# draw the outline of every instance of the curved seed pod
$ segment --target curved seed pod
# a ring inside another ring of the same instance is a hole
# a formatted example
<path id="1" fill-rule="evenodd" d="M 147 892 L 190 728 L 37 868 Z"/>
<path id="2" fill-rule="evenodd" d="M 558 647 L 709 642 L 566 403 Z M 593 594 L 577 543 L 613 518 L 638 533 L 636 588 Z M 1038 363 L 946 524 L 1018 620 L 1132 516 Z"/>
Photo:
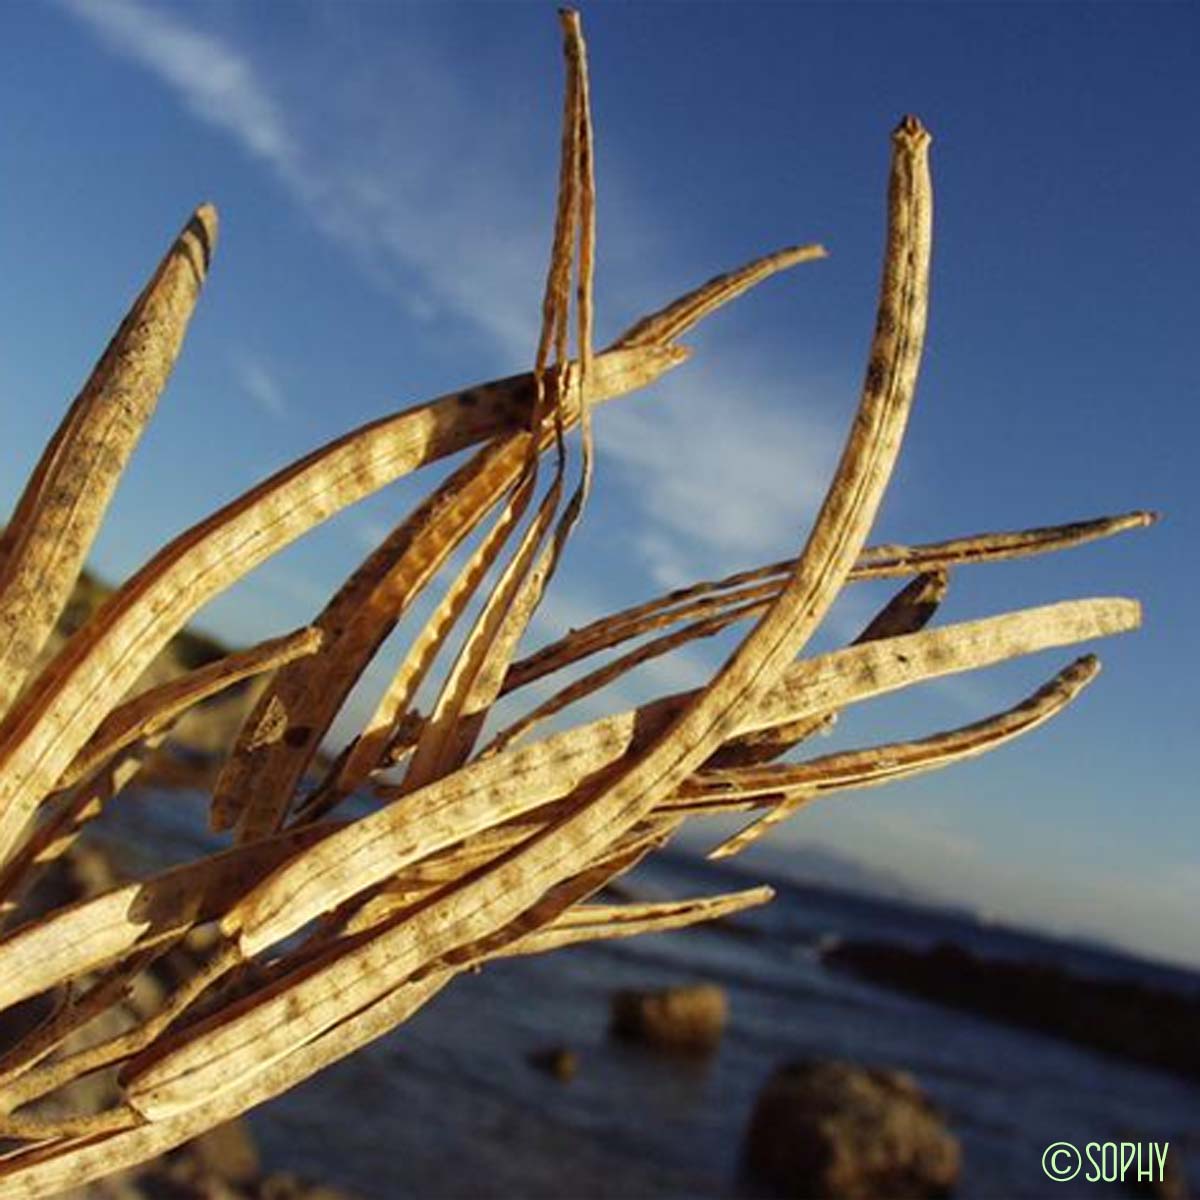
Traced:
<path id="1" fill-rule="evenodd" d="M 0 717 L 10 708 L 68 600 L 121 475 L 155 409 L 179 351 L 210 262 L 217 235 L 217 210 L 206 204 L 197 209 L 129 311 L 37 465 L 5 534 L 6 553 L 0 567 Z"/>
<path id="2" fill-rule="evenodd" d="M 1018 531 L 982 534 L 913 546 L 898 544 L 883 544 L 865 550 L 858 568 L 864 578 L 879 578 L 913 573 L 918 570 L 942 569 L 979 562 L 999 562 L 1057 551 L 1086 544 L 1125 532 L 1150 526 L 1158 520 L 1158 514 L 1148 510 L 1137 510 L 1124 514 L 1057 525 L 1036 527 Z"/>
<path id="3" fill-rule="evenodd" d="M 805 262 L 818 261 L 827 257 L 827 250 L 817 243 L 808 245 L 788 247 L 757 259 L 734 271 L 718 275 L 669 306 L 640 320 L 613 343 L 614 347 L 671 343 L 709 314 L 777 272 Z"/>
<path id="4" fill-rule="evenodd" d="M 708 856 L 716 860 L 739 854 L 809 802 L 832 792 L 874 786 L 933 770 L 986 753 L 1039 727 L 1067 707 L 1099 673 L 1099 660 L 1090 654 L 1069 665 L 1024 702 L 1005 712 L 961 728 L 914 741 L 818 758 L 808 763 L 767 768 L 756 774 L 753 770 L 703 773 L 703 782 L 690 781 L 679 790 L 682 797 L 697 787 L 721 789 L 728 786 L 741 801 L 768 794 L 778 800 L 764 816 L 715 847 Z"/>
<path id="5" fill-rule="evenodd" d="M 775 897 L 771 887 L 761 886 L 742 891 L 707 897 L 655 903 L 620 905 L 583 905 L 569 910 L 541 929 L 503 947 L 493 957 L 506 957 L 542 953 L 568 946 L 590 942 L 665 932 L 724 918 L 770 902 Z"/>
<path id="6" fill-rule="evenodd" d="M 923 679 L 930 679 L 1040 651 L 1137 629 L 1141 622 L 1141 606 L 1137 601 L 1118 597 L 1064 602 L 1022 610 L 1003 616 L 958 624 L 853 647 L 797 665 L 760 702 L 745 721 L 745 729 L 760 729 L 800 717 L 819 693 L 833 698 L 821 708 L 842 707 L 841 694 L 851 702 L 867 695 L 878 695 Z M 833 679 L 852 664 L 853 673 L 863 670 L 874 676 L 862 692 L 858 684 L 840 684 Z"/>
<path id="7" fill-rule="evenodd" d="M 552 343 L 560 376 L 567 353 L 571 266 L 578 246 L 578 390 L 582 432 L 580 481 L 557 525 L 549 545 L 541 550 L 560 500 L 565 464 L 561 404 L 557 385 L 548 394 L 553 401 L 558 448 L 555 477 L 518 548 L 488 596 L 453 665 L 414 750 L 406 777 L 406 786 L 417 787 L 454 769 L 469 756 L 521 637 L 558 562 L 561 550 L 580 516 L 590 488 L 592 473 L 592 437 L 587 388 L 593 354 L 592 344 L 595 219 L 592 132 L 585 49 L 578 12 L 560 10 L 567 70 L 561 174 L 553 247 L 543 303 L 543 319 L 535 365 L 535 377 L 542 381 Z"/>
<path id="8" fill-rule="evenodd" d="M 592 805 L 558 823 L 515 861 L 532 859 L 523 877 L 499 867 L 492 878 L 512 889 L 496 907 L 502 911 L 551 883 L 567 856 L 587 854 L 589 848 L 631 826 L 726 740 L 737 718 L 783 672 L 823 618 L 862 547 L 898 454 L 916 381 L 926 318 L 932 203 L 927 157 L 929 136 L 911 116 L 894 133 L 889 195 L 888 236 L 876 329 L 858 413 L 831 486 L 794 572 L 770 609 L 709 685 L 627 765 Z"/>

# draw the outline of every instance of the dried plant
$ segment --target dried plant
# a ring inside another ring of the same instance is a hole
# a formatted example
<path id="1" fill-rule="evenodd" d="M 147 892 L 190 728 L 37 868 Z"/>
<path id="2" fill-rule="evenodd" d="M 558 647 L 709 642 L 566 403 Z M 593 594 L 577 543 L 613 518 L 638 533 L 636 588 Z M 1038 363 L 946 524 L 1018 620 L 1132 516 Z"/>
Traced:
<path id="1" fill-rule="evenodd" d="M 399 1024 L 460 972 L 492 958 L 688 925 L 766 902 L 768 888 L 653 905 L 587 901 L 694 817 L 745 811 L 757 819 L 714 853 L 733 854 L 812 799 L 941 767 L 1009 742 L 1063 710 L 1097 674 L 1095 658 L 1080 658 L 1017 707 L 949 733 L 792 762 L 775 762 L 851 704 L 938 677 L 1137 627 L 1140 608 L 1127 598 L 1071 601 L 928 630 L 951 568 L 1050 552 L 1149 523 L 1149 513 L 912 546 L 865 546 L 901 442 L 916 383 L 926 318 L 932 216 L 926 130 L 911 116 L 893 134 L 886 247 L 878 313 L 860 404 L 825 500 L 799 557 L 675 592 L 593 623 L 522 659 L 516 649 L 584 506 L 591 481 L 591 408 L 653 382 L 687 357 L 678 339 L 710 313 L 777 271 L 824 255 L 817 245 L 783 250 L 700 286 L 593 354 L 594 186 L 586 59 L 577 15 L 563 12 L 567 73 L 559 200 L 533 372 L 452 393 L 361 428 L 288 467 L 171 542 L 118 590 L 39 674 L 33 668 L 69 595 L 111 495 L 172 368 L 216 246 L 216 212 L 199 208 L 138 298 L 35 469 L 0 544 L 0 912 L 11 923 L 29 886 L 99 817 L 187 708 L 250 675 L 272 674 L 225 762 L 212 799 L 212 826 L 232 836 L 224 851 L 37 917 L 0 938 L 0 1012 L 40 996 L 54 999 L 47 1016 L 0 1053 L 0 1196 L 48 1195 L 150 1158 L 276 1095 Z M 364 560 L 310 625 L 124 699 L 154 656 L 203 604 L 319 522 L 406 474 L 466 447 L 480 446 Z M 751 618 L 755 623 L 707 686 L 530 741 L 536 724 L 651 658 Z M 319 749 L 350 690 L 402 616 L 473 533 L 479 535 L 361 732 L 313 784 Z M 910 580 L 850 646 L 814 657 L 798 657 L 844 585 L 880 577 Z M 154 1012 L 116 1035 L 87 1035 L 147 969 L 200 930 L 210 945 Z M 498 700 L 609 651 L 619 652 L 480 745 L 481 730 Z M 101 1070 L 117 1074 L 120 1100 L 98 1111 L 63 1112 L 73 1083 Z M 414 703 L 474 603 L 475 611 L 427 714 Z M 377 803 L 359 820 L 338 815 L 346 797 L 367 794 Z"/>

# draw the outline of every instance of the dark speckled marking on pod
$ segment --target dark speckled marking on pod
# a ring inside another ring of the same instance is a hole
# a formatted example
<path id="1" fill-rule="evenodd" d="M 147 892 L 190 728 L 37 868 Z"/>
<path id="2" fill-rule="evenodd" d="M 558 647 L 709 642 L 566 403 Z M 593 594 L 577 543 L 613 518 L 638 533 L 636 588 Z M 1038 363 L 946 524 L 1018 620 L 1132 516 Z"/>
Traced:
<path id="1" fill-rule="evenodd" d="M 875 393 L 881 390 L 886 376 L 886 364 L 882 359 L 877 357 L 870 360 L 866 374 L 865 387 L 870 393 Z"/>
<path id="2" fill-rule="evenodd" d="M 297 748 L 304 746 L 308 741 L 312 733 L 311 727 L 306 725 L 298 725 L 288 729 L 283 736 L 284 743 L 290 747 Z"/>

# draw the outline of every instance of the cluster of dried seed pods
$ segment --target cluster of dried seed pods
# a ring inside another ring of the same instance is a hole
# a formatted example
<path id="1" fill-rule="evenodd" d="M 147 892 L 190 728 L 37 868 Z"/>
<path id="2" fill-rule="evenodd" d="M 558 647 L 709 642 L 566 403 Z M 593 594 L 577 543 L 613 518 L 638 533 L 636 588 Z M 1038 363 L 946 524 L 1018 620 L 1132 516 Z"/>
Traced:
<path id="1" fill-rule="evenodd" d="M 678 591 L 591 624 L 520 660 L 515 651 L 581 512 L 591 479 L 591 408 L 651 383 L 687 357 L 677 340 L 711 312 L 777 271 L 824 255 L 819 246 L 791 248 L 709 281 L 593 354 L 594 185 L 586 61 L 578 16 L 564 12 L 567 84 L 558 210 L 534 371 L 446 396 L 361 428 L 286 468 L 173 541 L 126 582 L 35 679 L 29 673 L 68 597 L 120 474 L 168 377 L 216 245 L 216 213 L 199 209 L 142 292 L 37 466 L 0 543 L 0 916 L 0 1012 L 40 996 L 56 999 L 47 1016 L 0 1053 L 0 1197 L 46 1195 L 150 1158 L 260 1103 L 394 1027 L 462 970 L 493 958 L 689 925 L 767 901 L 769 889 L 656 904 L 588 903 L 589 898 L 695 817 L 745 811 L 755 820 L 714 853 L 732 855 L 813 798 L 928 771 L 987 751 L 1036 727 L 1066 707 L 1098 672 L 1094 657 L 1078 659 L 1017 707 L 948 733 L 798 761 L 776 761 L 853 703 L 937 677 L 1136 628 L 1140 609 L 1131 599 L 1078 600 L 927 630 L 955 567 L 1054 551 L 1149 523 L 1148 513 L 912 546 L 865 546 L 899 450 L 916 383 L 926 319 L 932 207 L 925 129 L 909 116 L 893 134 L 886 247 L 878 315 L 859 407 L 825 501 L 797 558 Z M 142 759 L 189 707 L 240 679 L 272 674 L 229 754 L 212 798 L 212 826 L 233 836 L 220 852 L 20 924 L 22 896 L 135 775 Z M 310 625 L 125 699 L 147 664 L 204 603 L 320 521 L 418 467 L 475 444 L 480 447 L 369 555 Z M 532 740 L 537 724 L 656 656 L 750 618 L 756 623 L 707 686 Z M 412 644 L 360 734 L 311 785 L 318 750 L 351 689 L 402 616 L 472 534 L 475 546 Z M 121 1000 L 138 976 L 203 928 L 209 946 L 155 1012 L 119 1034 L 88 1038 L 91 1023 Z M 850 646 L 814 657 L 799 656 L 845 584 L 879 577 L 910 580 Z M 480 734 L 496 700 L 618 649 L 510 724 L 479 749 Z M 492 581 L 427 714 L 416 711 L 415 698 L 489 575 Z M 119 1099 L 102 1111 L 63 1114 L 74 1081 L 104 1070 L 116 1073 Z M 579 482 L 565 503 L 570 429 L 581 425 Z M 348 795 L 373 795 L 375 809 L 352 821 L 337 812 Z M 539 459 L 552 450 L 554 473 L 539 484 Z M 573 307 L 577 352 L 567 355 Z"/>

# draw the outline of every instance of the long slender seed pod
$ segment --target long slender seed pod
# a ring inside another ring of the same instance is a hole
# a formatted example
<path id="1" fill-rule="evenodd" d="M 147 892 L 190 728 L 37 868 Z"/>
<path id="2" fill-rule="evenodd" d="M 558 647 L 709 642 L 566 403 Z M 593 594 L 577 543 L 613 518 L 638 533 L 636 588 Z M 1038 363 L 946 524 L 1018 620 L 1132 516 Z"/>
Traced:
<path id="1" fill-rule="evenodd" d="M 131 308 L 34 470 L 5 534 L 5 552 L 0 567 L 0 717 L 8 711 L 67 602 L 122 473 L 154 411 L 180 349 L 216 245 L 217 211 L 207 204 L 197 209 Z"/>
<path id="2" fill-rule="evenodd" d="M 777 802 L 759 819 L 711 850 L 709 858 L 727 858 L 742 852 L 810 801 L 831 792 L 876 785 L 948 765 L 980 755 L 1037 728 L 1066 708 L 1099 673 L 1099 661 L 1090 655 L 1076 661 L 1015 708 L 959 729 L 914 741 L 816 759 L 808 763 L 767 768 L 756 774 L 754 770 L 704 773 L 702 782 L 690 781 L 681 788 L 680 795 L 694 794 L 693 788 L 715 789 L 727 788 L 741 800 L 764 795 L 777 796 Z"/>

